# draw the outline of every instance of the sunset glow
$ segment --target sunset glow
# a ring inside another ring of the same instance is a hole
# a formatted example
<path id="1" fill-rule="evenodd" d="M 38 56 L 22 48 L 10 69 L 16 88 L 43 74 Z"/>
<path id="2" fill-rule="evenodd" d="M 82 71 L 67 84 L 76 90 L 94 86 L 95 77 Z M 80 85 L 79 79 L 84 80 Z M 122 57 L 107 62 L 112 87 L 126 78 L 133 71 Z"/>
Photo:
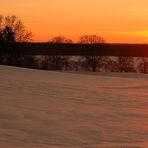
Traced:
<path id="1" fill-rule="evenodd" d="M 103 0 L 105 1 L 99 0 L 33 0 L 29 1 L 23 0 L 7 0 L 3 1 L 1 0 L 0 5 L 0 14 L 5 16 L 8 15 L 15 15 L 22 19 L 27 28 L 33 32 L 34 36 L 34 41 L 48 41 L 52 37 L 58 35 L 62 35 L 71 38 L 75 41 L 77 41 L 78 37 L 82 35 L 89 34 L 94 34 L 99 35 L 104 37 L 107 42 L 118 42 L 141 43 L 148 43 L 148 0 L 126 0 L 122 1 L 116 0 Z"/>

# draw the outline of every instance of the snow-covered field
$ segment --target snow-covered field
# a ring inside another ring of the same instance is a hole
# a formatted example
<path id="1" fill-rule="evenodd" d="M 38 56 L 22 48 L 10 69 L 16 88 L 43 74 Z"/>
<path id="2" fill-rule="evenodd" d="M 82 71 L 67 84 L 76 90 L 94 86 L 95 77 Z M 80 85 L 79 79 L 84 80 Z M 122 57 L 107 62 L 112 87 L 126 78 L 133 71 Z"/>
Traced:
<path id="1" fill-rule="evenodd" d="M 4 66 L 0 66 L 0 148 L 43 148 L 120 148 L 148 148 L 148 75 L 138 74 L 103 74 L 103 73 L 96 75 L 77 74 L 57 72 L 53 72 L 27 69 Z"/>

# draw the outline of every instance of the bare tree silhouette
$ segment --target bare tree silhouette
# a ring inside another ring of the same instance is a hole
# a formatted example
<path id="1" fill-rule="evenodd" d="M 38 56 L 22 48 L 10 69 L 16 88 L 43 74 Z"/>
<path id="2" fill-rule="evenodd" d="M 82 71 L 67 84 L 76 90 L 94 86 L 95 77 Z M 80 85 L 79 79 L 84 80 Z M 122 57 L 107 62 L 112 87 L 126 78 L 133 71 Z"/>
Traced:
<path id="1" fill-rule="evenodd" d="M 102 66 L 104 61 L 106 58 L 107 57 L 93 56 L 86 56 L 85 59 L 85 64 L 84 64 L 87 69 L 88 67 L 88 70 L 90 70 L 94 72 L 96 72 L 98 67 L 101 67 Z M 95 35 L 83 35 L 85 36 L 81 36 L 79 39 L 79 43 L 84 44 L 101 44 L 105 43 L 105 41 L 103 37 Z"/>
<path id="2" fill-rule="evenodd" d="M 103 37 L 95 35 L 85 35 L 80 37 L 79 38 L 79 42 L 82 44 L 101 44 L 105 43 L 105 39 Z"/>
<path id="3" fill-rule="evenodd" d="M 56 36 L 54 37 L 50 40 L 48 41 L 51 43 L 70 43 L 74 42 L 70 39 L 63 36 Z"/>
<path id="4" fill-rule="evenodd" d="M 27 30 L 25 26 L 22 21 L 18 17 L 14 16 L 4 16 L 0 15 L 0 42 L 6 42 L 4 43 L 11 42 L 27 42 L 32 40 L 32 32 L 28 31 Z M 33 57 L 31 56 L 16 55 L 16 53 L 12 53 L 11 55 L 4 55 L 6 56 L 1 55 L 0 59 L 0 63 L 5 64 L 19 66 L 25 66 L 25 62 L 27 65 L 31 64 L 29 65 L 33 64 L 30 62 L 33 61 Z M 29 60 L 26 59 L 30 59 L 31 60 Z M 28 60 L 27 61 L 26 61 L 24 60 Z"/>
<path id="5" fill-rule="evenodd" d="M 17 42 L 24 42 L 31 41 L 32 39 L 32 32 L 28 31 L 27 30 L 25 26 L 21 20 L 22 19 L 17 18 L 19 17 L 13 16 L 5 16 L 5 17 L 1 15 L 0 18 L 0 32 L 1 32 L 0 34 L 1 40 L 9 41 L 11 40 Z"/>
<path id="6" fill-rule="evenodd" d="M 53 64 L 54 69 L 57 70 L 62 70 L 63 69 L 67 71 L 69 66 L 69 61 L 70 57 L 68 56 L 52 56 L 52 58 L 50 57 L 51 60 Z M 70 39 L 63 36 L 56 36 L 54 37 L 50 40 L 48 41 L 51 43 L 70 43 L 74 42 Z"/>
<path id="7" fill-rule="evenodd" d="M 142 57 L 137 59 L 138 63 L 137 69 L 142 73 L 148 73 L 148 58 L 146 57 Z"/>
<path id="8" fill-rule="evenodd" d="M 1 31 L 0 36 L 0 41 L 3 42 L 15 42 L 15 33 L 13 31 L 11 27 L 6 27 Z"/>
<path id="9" fill-rule="evenodd" d="M 121 72 L 135 72 L 134 63 L 133 57 L 118 57 L 117 59 L 118 67 L 118 71 Z"/>

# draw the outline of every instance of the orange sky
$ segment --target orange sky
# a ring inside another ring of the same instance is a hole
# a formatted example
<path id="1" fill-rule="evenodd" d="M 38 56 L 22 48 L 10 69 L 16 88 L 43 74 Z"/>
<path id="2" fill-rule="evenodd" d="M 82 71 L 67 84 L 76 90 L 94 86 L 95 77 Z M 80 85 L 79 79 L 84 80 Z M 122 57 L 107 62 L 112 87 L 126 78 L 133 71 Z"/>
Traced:
<path id="1" fill-rule="evenodd" d="M 47 41 L 53 36 L 59 35 L 63 35 L 73 39 L 77 40 L 79 36 L 86 34 L 94 34 L 103 36 L 107 42 L 124 42 L 135 43 L 133 42 L 140 43 L 148 43 L 148 0 L 0 0 L 0 15 L 17 15 L 24 22 L 28 29 L 32 31 L 34 35 L 34 41 Z"/>

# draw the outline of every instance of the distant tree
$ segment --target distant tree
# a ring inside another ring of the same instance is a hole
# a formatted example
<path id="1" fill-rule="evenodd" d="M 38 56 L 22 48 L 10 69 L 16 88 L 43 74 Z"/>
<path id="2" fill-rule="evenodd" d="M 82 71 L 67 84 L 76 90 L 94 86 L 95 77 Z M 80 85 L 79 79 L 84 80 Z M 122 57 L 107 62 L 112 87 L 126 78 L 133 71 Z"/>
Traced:
<path id="1" fill-rule="evenodd" d="M 113 57 L 109 57 L 106 61 L 106 63 L 104 65 L 104 69 L 105 71 L 114 72 L 118 72 L 119 71 L 118 68 L 118 63 L 117 58 Z"/>
<path id="2" fill-rule="evenodd" d="M 95 72 L 97 71 L 97 68 L 99 68 L 103 66 L 103 63 L 106 58 L 107 57 L 95 56 L 85 56 L 85 63 L 83 64 L 87 69 L 88 67 L 88 70 Z M 85 36 L 81 36 L 79 39 L 79 43 L 84 44 L 101 44 L 105 43 L 105 41 L 103 37 L 95 35 L 83 35 Z"/>
<path id="3" fill-rule="evenodd" d="M 138 60 L 138 67 L 137 65 L 138 70 L 142 73 L 148 73 L 148 58 L 146 57 L 140 57 L 142 58 L 138 58 L 137 62 Z"/>
<path id="4" fill-rule="evenodd" d="M 118 70 L 120 72 L 135 72 L 136 71 L 134 67 L 134 62 L 133 57 L 119 57 L 117 58 Z"/>
<path id="5" fill-rule="evenodd" d="M 103 37 L 95 35 L 83 35 L 85 36 L 81 36 L 79 39 L 79 42 L 82 44 L 101 44 L 105 43 L 105 39 Z"/>
<path id="6" fill-rule="evenodd" d="M 81 57 L 76 57 L 78 56 L 71 58 L 69 62 L 69 65 L 68 70 L 73 71 L 82 71 L 83 69 L 82 70 L 83 64 L 82 66 L 83 60 Z"/>
<path id="7" fill-rule="evenodd" d="M 53 58 L 49 57 L 51 62 L 52 62 L 52 64 L 54 68 L 54 70 L 62 70 L 63 69 L 67 71 L 69 66 L 69 61 L 70 57 L 68 56 L 53 56 L 51 57 Z M 63 36 L 57 36 L 55 37 L 54 37 L 48 42 L 53 43 L 72 43 L 72 40 Z"/>
<path id="8" fill-rule="evenodd" d="M 50 40 L 48 41 L 51 43 L 70 43 L 74 42 L 70 39 L 63 36 L 57 36 L 55 37 L 54 37 Z"/>
<path id="9" fill-rule="evenodd" d="M 50 64 L 52 63 L 51 60 L 54 59 L 50 56 L 40 56 L 38 59 L 38 64 L 40 69 L 46 70 L 50 70 L 51 68 Z"/>

